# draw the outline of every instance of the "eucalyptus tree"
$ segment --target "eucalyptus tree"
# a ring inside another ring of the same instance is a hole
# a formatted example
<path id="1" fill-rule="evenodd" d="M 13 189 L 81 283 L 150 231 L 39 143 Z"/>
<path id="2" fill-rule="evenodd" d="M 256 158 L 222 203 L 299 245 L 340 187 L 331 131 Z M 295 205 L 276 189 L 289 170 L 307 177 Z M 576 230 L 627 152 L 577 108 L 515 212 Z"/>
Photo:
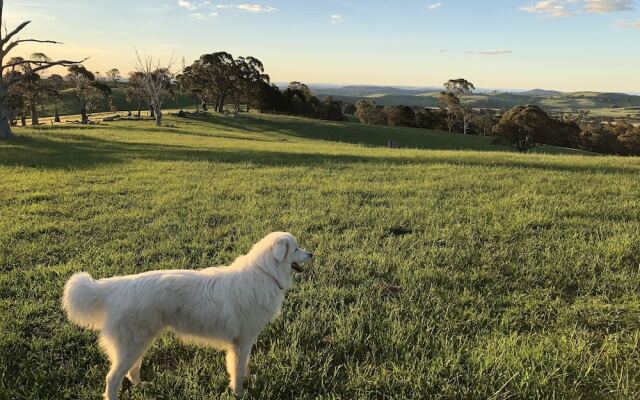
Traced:
<path id="1" fill-rule="evenodd" d="M 125 92 L 126 98 L 129 104 L 134 103 L 137 105 L 137 117 L 141 117 L 142 102 L 146 100 L 146 96 L 141 84 L 142 76 L 143 74 L 139 72 L 130 72 L 129 75 L 128 84 Z M 131 112 L 129 109 L 129 115 Z"/>
<path id="2" fill-rule="evenodd" d="M 121 79 L 120 71 L 116 68 L 112 68 L 106 72 L 106 75 L 109 81 L 111 81 L 112 85 L 115 87 L 117 87 Z"/>
<path id="3" fill-rule="evenodd" d="M 27 64 L 31 65 L 31 73 L 37 73 L 55 66 L 68 66 L 80 63 L 85 60 L 79 61 L 59 60 L 55 61 L 38 57 L 43 53 L 36 53 L 36 57 L 19 60 L 13 59 L 5 62 L 5 58 L 15 49 L 21 44 L 26 43 L 58 44 L 58 42 L 51 40 L 45 40 L 29 38 L 23 39 L 16 37 L 31 21 L 25 21 L 20 24 L 14 29 L 10 31 L 6 30 L 0 30 L 0 112 L 0 139 L 8 139 L 13 137 L 10 125 L 11 113 L 9 98 L 11 87 L 32 78 L 28 75 L 14 73 L 17 68 Z M 0 21 L 2 21 L 4 5 L 4 0 L 0 0 Z"/>
<path id="4" fill-rule="evenodd" d="M 54 122 L 60 122 L 59 106 L 63 98 L 62 91 L 65 87 L 64 78 L 57 74 L 51 74 L 46 80 L 46 88 L 48 97 L 54 105 Z"/>
<path id="5" fill-rule="evenodd" d="M 270 80 L 269 75 L 265 74 L 263 63 L 255 57 L 240 57 L 235 61 L 236 65 L 237 78 L 235 79 L 234 96 L 234 104 L 237 111 L 240 111 L 240 105 L 242 101 L 245 101 L 248 113 L 250 110 L 251 106 L 257 103 L 261 88 L 264 83 L 269 84 Z"/>
<path id="6" fill-rule="evenodd" d="M 472 94 L 476 87 L 470 82 L 462 78 L 452 79 L 444 84 L 445 91 L 442 96 L 445 100 L 448 106 L 447 110 L 450 115 L 459 115 L 462 123 L 463 133 L 467 133 L 470 124 L 473 116 L 473 110 L 469 107 L 465 107 L 462 102 L 462 97 L 466 95 Z"/>
<path id="7" fill-rule="evenodd" d="M 88 113 L 96 109 L 101 99 L 107 99 L 111 92 L 109 86 L 101 82 L 97 81 L 94 74 L 81 65 L 73 65 L 68 68 L 69 73 L 67 76 L 72 85 L 75 96 L 80 106 L 81 122 L 86 125 L 89 121 Z"/>

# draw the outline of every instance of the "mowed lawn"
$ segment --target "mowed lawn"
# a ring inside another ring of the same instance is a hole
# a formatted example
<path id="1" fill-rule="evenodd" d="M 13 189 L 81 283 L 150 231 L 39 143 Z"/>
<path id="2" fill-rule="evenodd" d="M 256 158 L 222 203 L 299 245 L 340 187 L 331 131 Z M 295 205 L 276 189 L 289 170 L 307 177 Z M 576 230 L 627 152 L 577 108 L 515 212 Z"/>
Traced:
<path id="1" fill-rule="evenodd" d="M 287 295 L 281 317 L 261 334 L 253 354 L 246 398 L 261 399 L 634 399 L 640 395 L 640 159 L 577 155 L 517 154 L 493 147 L 489 139 L 415 130 L 340 124 L 279 117 L 206 118 L 192 120 L 169 117 L 164 128 L 153 128 L 153 122 L 111 122 L 106 125 L 17 128 L 18 139 L 0 144 L 0 399 L 96 399 L 101 395 L 108 366 L 92 332 L 70 325 L 58 304 L 65 281 L 75 271 L 87 271 L 97 278 L 154 270 L 225 265 L 270 231 L 287 230 L 317 256 Z M 223 355 L 215 350 L 184 344 L 169 335 L 155 342 L 142 365 L 143 386 L 123 385 L 122 399 L 230 399 Z M 434 150 L 402 150 L 374 147 L 394 138 L 407 147 L 426 147 Z M 399 226 L 411 232 L 397 236 Z"/>

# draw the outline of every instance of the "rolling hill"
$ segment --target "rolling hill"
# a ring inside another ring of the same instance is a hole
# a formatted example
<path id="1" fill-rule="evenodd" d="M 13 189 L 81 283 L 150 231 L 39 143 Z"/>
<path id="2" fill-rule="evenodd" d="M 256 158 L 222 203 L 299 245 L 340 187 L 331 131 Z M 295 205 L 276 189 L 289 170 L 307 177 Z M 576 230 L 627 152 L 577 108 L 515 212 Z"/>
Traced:
<path id="1" fill-rule="evenodd" d="M 193 118 L 166 117 L 166 126 L 155 128 L 153 121 L 115 121 L 92 126 L 69 124 L 16 128 L 17 139 L 0 144 L 0 399 L 94 399 L 102 391 L 108 366 L 94 333 L 69 324 L 59 305 L 64 283 L 74 272 L 85 271 L 98 278 L 162 269 L 197 269 L 228 264 L 268 231 L 289 230 L 316 256 L 286 294 L 281 316 L 259 336 L 251 359 L 246 399 L 552 399 L 637 399 L 640 394 L 638 335 L 640 329 L 639 266 L 640 210 L 639 159 L 574 155 L 524 154 L 496 150 L 485 139 L 417 130 L 376 127 L 273 116 L 227 117 L 212 115 Z M 122 399 L 231 399 L 223 354 L 208 348 L 182 343 L 169 334 L 152 345 L 142 364 L 142 386 L 124 385 Z M 420 149 L 389 149 L 378 146 L 392 136 Z"/>
<path id="2" fill-rule="evenodd" d="M 565 93 L 551 90 L 535 89 L 530 91 L 518 92 L 502 92 L 480 91 L 463 99 L 464 103 L 475 108 L 511 108 L 519 105 L 528 104 L 537 105 L 550 112 L 564 112 L 578 110 L 593 110 L 596 114 L 616 116 L 624 115 L 625 111 L 635 116 L 640 106 L 640 96 L 618 93 L 583 92 Z M 332 96 L 337 99 L 350 102 L 355 102 L 362 99 L 373 101 L 377 104 L 386 106 L 405 105 L 424 107 L 438 107 L 439 89 L 434 88 L 418 89 L 406 89 L 371 86 L 349 86 L 342 88 L 331 88 L 321 87 L 313 88 L 315 94 L 321 97 Z"/>

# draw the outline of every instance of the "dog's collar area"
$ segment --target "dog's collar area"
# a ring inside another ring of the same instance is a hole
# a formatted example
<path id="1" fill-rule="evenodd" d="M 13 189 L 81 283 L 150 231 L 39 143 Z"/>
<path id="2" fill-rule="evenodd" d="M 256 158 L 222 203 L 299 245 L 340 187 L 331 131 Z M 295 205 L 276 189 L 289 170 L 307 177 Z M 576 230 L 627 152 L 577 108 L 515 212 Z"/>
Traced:
<path id="1" fill-rule="evenodd" d="M 280 290 L 284 292 L 285 290 L 281 285 L 279 281 L 273 276 L 262 268 L 259 268 L 263 273 L 273 280 L 273 282 L 277 285 Z"/>

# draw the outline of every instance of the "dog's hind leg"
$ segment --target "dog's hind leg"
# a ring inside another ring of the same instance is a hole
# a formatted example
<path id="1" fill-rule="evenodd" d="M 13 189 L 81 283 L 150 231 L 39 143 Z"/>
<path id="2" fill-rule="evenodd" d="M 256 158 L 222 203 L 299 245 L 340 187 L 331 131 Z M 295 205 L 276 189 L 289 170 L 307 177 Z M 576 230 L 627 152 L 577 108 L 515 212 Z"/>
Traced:
<path id="1" fill-rule="evenodd" d="M 127 377 L 133 385 L 138 385 L 140 382 L 140 372 L 142 361 L 142 357 L 140 357 L 133 366 L 128 372 Z"/>
<path id="2" fill-rule="evenodd" d="M 244 392 L 243 387 L 243 378 L 245 377 L 251 350 L 251 342 L 248 343 L 243 343 L 236 345 L 229 349 L 228 349 L 226 357 L 227 370 L 230 376 L 230 384 L 229 386 L 236 396 L 242 396 Z"/>
<path id="3" fill-rule="evenodd" d="M 104 400 L 117 400 L 123 379 L 129 370 L 133 369 L 135 365 L 142 357 L 145 350 L 153 338 L 143 337 L 120 337 L 113 335 L 103 334 L 101 337 L 101 344 L 105 349 L 111 361 L 111 368 L 106 378 L 106 387 L 104 395 Z"/>

